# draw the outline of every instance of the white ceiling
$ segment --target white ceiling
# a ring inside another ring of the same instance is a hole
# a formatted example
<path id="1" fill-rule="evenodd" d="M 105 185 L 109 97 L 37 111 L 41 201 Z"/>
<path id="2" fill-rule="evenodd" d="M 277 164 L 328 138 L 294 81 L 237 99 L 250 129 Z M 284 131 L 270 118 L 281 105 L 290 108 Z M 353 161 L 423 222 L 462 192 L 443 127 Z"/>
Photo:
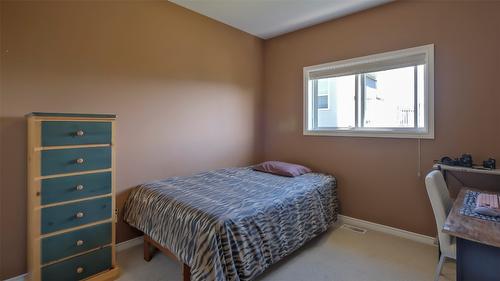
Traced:
<path id="1" fill-rule="evenodd" d="M 169 1 L 216 20 L 264 39 L 270 38 L 306 27 L 337 18 L 389 2 L 393 0 L 169 0 Z"/>

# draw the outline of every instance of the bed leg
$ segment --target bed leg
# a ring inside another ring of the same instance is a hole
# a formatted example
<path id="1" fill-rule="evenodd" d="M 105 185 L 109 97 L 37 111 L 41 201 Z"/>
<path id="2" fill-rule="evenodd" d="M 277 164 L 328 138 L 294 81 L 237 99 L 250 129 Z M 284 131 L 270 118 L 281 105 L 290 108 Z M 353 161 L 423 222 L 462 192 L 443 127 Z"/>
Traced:
<path id="1" fill-rule="evenodd" d="M 182 277 L 183 275 L 182 280 L 185 281 L 190 281 L 191 279 L 190 267 L 188 266 L 184 263 L 182 265 Z"/>
<path id="2" fill-rule="evenodd" d="M 150 243 L 149 239 L 145 236 L 144 237 L 143 247 L 144 255 L 144 260 L 149 262 L 152 258 L 155 252 L 156 248 Z"/>

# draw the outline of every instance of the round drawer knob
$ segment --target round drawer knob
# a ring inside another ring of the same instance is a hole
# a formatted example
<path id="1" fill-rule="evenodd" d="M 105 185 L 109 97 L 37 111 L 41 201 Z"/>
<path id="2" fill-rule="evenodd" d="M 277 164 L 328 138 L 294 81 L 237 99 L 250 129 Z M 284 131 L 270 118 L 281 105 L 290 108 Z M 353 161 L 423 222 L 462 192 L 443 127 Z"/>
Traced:
<path id="1" fill-rule="evenodd" d="M 76 190 L 79 191 L 83 190 L 84 188 L 84 186 L 80 184 L 76 186 Z"/>
<path id="2" fill-rule="evenodd" d="M 80 137 L 85 135 L 85 132 L 83 130 L 79 130 L 76 132 L 76 136 L 80 136 Z"/>
<path id="3" fill-rule="evenodd" d="M 82 246 L 84 243 L 84 241 L 82 240 L 77 240 L 76 243 L 77 246 Z"/>
<path id="4" fill-rule="evenodd" d="M 80 266 L 78 267 L 77 267 L 76 271 L 79 275 L 80 274 L 84 272 L 84 268 Z"/>
<path id="5" fill-rule="evenodd" d="M 84 217 L 84 213 L 82 212 L 77 212 L 75 215 L 76 218 L 83 218 Z"/>
<path id="6" fill-rule="evenodd" d="M 77 164 L 83 164 L 84 163 L 84 159 L 82 158 L 78 158 L 76 161 Z"/>

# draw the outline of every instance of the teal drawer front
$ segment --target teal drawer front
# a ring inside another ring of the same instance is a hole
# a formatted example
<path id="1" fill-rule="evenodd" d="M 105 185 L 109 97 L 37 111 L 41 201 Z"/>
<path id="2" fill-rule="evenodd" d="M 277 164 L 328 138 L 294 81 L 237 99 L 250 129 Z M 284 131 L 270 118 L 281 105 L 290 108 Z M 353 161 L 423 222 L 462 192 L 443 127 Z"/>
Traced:
<path id="1" fill-rule="evenodd" d="M 111 223 L 106 223 L 95 226 L 93 226 L 78 230 L 42 239 L 41 245 L 42 247 L 42 264 L 46 263 L 96 248 L 102 246 L 107 245 L 111 243 Z"/>
<path id="2" fill-rule="evenodd" d="M 112 265 L 112 254 L 110 246 L 102 249 L 97 250 L 90 253 L 75 257 L 52 265 L 46 266 L 42 268 L 42 281 L 67 281 L 80 280 L 86 278 L 103 271 L 110 269 Z"/>
<path id="3" fill-rule="evenodd" d="M 80 145 L 87 144 L 111 144 L 112 126 L 111 122 L 85 122 L 63 121 L 43 121 L 41 127 L 41 138 L 42 146 Z"/>
<path id="4" fill-rule="evenodd" d="M 49 150 L 41 151 L 41 161 L 42 163 L 41 172 L 42 176 L 49 175 L 67 173 L 110 168 L 111 166 L 111 147 L 95 147 L 93 148 L 63 149 Z"/>
<path id="5" fill-rule="evenodd" d="M 94 199 L 75 203 L 45 208 L 42 209 L 41 216 L 41 232 L 44 234 L 60 230 L 78 226 L 110 218 L 112 211 L 112 204 L 111 197 L 106 197 L 102 198 Z"/>
<path id="6" fill-rule="evenodd" d="M 41 185 L 41 201 L 42 205 L 78 199 L 111 193 L 112 189 L 111 190 L 112 181 L 111 172 L 104 172 L 106 173 L 101 173 L 81 175 L 56 178 L 46 179 L 42 180 Z"/>

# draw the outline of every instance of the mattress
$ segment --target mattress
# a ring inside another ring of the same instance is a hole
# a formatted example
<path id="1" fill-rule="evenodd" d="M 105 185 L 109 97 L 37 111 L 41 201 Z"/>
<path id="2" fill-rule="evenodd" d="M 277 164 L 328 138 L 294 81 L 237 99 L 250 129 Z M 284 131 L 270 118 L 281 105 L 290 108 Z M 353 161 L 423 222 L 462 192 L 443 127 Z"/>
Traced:
<path id="1" fill-rule="evenodd" d="M 219 281 L 242 280 L 252 280 L 270 266 L 294 251 L 313 238 L 328 229 L 337 220 L 338 204 L 336 193 L 336 182 L 333 176 L 316 173 L 310 173 L 293 178 L 286 177 L 255 171 L 249 167 L 214 170 L 187 177 L 173 177 L 143 184 L 133 189 L 125 205 L 124 219 L 127 223 L 143 232 L 177 256 L 179 260 L 191 267 L 191 280 L 215 280 Z"/>

